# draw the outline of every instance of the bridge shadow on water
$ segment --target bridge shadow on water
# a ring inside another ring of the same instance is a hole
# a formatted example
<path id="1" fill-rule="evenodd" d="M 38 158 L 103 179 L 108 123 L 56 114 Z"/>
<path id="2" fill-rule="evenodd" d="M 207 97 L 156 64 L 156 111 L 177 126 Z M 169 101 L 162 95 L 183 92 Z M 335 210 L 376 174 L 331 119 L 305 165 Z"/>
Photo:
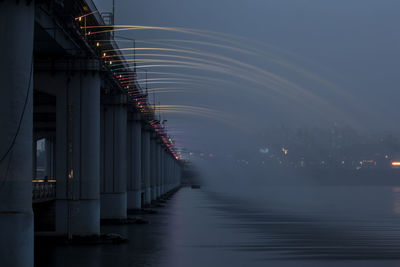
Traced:
<path id="1" fill-rule="evenodd" d="M 36 266 L 52 266 L 56 267 L 71 266 L 111 266 L 115 267 L 136 266 L 184 267 L 189 266 L 339 266 L 397 266 L 400 259 L 400 230 L 394 221 L 367 222 L 355 219 L 350 221 L 339 217 L 333 220 L 325 220 L 320 217 L 287 212 L 277 209 L 269 209 L 264 205 L 230 195 L 218 193 L 205 189 L 195 190 L 184 188 L 163 206 L 157 209 L 158 213 L 141 216 L 151 223 L 144 225 L 102 226 L 102 233 L 119 233 L 131 240 L 125 244 L 86 245 L 76 246 L 41 244 L 37 247 L 35 254 Z"/>

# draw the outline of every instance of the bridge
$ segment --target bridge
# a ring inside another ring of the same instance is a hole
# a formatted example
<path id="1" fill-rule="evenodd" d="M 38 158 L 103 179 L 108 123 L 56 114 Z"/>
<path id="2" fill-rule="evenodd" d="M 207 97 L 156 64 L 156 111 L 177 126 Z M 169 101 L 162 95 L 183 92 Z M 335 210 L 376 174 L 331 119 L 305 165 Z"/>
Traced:
<path id="1" fill-rule="evenodd" d="M 136 69 L 121 63 L 118 73 L 112 70 L 113 62 L 103 55 L 112 56 L 115 62 L 124 62 L 124 57 L 118 50 L 118 45 L 114 40 L 112 33 L 107 32 L 91 36 L 82 26 L 103 26 L 113 20 L 112 14 L 101 15 L 91 0 L 0 0 L 1 53 L 0 94 L 0 227 L 1 231 L 0 246 L 1 266 L 33 266 L 34 222 L 40 214 L 33 213 L 32 205 L 45 203 L 55 209 L 53 234 L 61 236 L 99 236 L 101 219 L 126 219 L 129 210 L 142 209 L 180 186 L 182 165 L 164 125 L 158 120 L 154 110 L 149 103 L 146 91 L 141 88 L 136 79 Z"/>

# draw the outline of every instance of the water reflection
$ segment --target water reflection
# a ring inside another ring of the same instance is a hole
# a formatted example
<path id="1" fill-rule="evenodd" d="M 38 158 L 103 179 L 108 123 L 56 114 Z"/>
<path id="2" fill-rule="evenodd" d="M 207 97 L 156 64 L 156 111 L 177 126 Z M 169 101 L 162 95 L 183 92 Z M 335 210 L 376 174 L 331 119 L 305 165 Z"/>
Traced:
<path id="1" fill-rule="evenodd" d="M 400 187 L 394 187 L 393 190 L 393 212 L 396 214 L 400 214 Z"/>
<path id="2" fill-rule="evenodd" d="M 41 246 L 36 251 L 36 266 L 116 266 L 196 267 L 205 266 L 325 266 L 397 266 L 400 262 L 400 236 L 399 217 L 396 213 L 400 197 L 400 188 L 384 187 L 357 188 L 321 187 L 319 188 L 278 188 L 264 188 L 259 192 L 246 190 L 244 194 L 223 193 L 208 189 L 197 190 L 183 189 L 179 192 L 162 208 L 158 209 L 158 214 L 143 216 L 151 222 L 147 225 L 111 226 L 103 227 L 101 231 L 119 233 L 131 239 L 129 243 L 120 245 L 82 246 Z M 313 195 L 308 201 L 294 204 L 297 200 L 292 194 L 298 194 L 298 200 L 305 195 Z M 343 203 L 349 203 L 346 213 L 339 210 Z M 361 211 L 357 210 L 363 203 L 368 206 Z M 318 202 L 310 206 L 312 200 Z M 331 199 L 335 194 L 338 200 Z M 395 208 L 393 213 L 393 195 Z"/>

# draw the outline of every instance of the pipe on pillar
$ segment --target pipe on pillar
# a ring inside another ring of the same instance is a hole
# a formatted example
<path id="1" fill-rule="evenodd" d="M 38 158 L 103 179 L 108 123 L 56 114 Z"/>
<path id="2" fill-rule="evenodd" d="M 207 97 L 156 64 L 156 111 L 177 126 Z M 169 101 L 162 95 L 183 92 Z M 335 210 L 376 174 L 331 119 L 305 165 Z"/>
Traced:
<path id="1" fill-rule="evenodd" d="M 102 164 L 101 175 L 101 181 L 100 185 L 101 189 L 101 210 L 100 214 L 102 219 L 126 219 L 127 215 L 127 129 L 127 99 L 126 95 L 119 94 L 114 96 L 105 96 L 102 98 L 101 121 L 101 139 L 102 153 L 101 160 Z"/>
<path id="2" fill-rule="evenodd" d="M 151 204 L 151 185 L 150 180 L 151 182 L 150 171 L 150 152 L 151 128 L 148 124 L 143 124 L 142 127 L 142 146 L 141 153 L 142 155 L 141 159 L 142 159 L 141 163 L 142 185 L 143 185 L 142 192 L 143 195 L 142 200 L 143 206 L 146 206 Z"/>
<path id="3" fill-rule="evenodd" d="M 32 138 L 33 82 L 33 59 L 32 55 L 33 47 L 34 4 L 18 4 L 14 1 L 0 1 L 0 30 L 3 40 L 0 44 L 0 51 L 6 51 L 2 55 L 2 69 L 0 73 L 0 83 L 2 87 L 0 91 L 0 119 L 1 123 L 0 140 L 0 227 L 1 231 L 0 246 L 0 257 L 2 266 L 9 266 L 24 267 L 33 266 L 33 223 L 32 200 Z"/>
<path id="4" fill-rule="evenodd" d="M 142 205 L 141 194 L 141 180 L 142 175 L 141 171 L 142 159 L 141 155 L 142 139 L 141 121 L 140 114 L 135 112 L 129 113 L 128 126 L 128 140 L 127 144 L 128 148 L 128 169 L 127 192 L 127 210 L 141 209 Z"/>
<path id="5" fill-rule="evenodd" d="M 100 155 L 100 85 L 99 62 L 95 60 L 87 60 L 77 59 L 72 61 L 66 60 L 37 62 L 35 76 L 35 89 L 56 95 L 56 148 L 55 177 L 57 182 L 56 193 L 56 232 L 61 235 L 77 236 L 100 235 L 100 203 L 99 199 Z"/>

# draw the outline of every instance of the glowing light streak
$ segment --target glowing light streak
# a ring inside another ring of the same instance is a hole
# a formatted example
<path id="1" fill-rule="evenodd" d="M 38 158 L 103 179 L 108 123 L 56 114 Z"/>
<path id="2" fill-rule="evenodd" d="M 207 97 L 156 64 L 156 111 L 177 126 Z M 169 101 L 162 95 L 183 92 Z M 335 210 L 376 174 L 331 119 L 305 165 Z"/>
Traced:
<path id="1" fill-rule="evenodd" d="M 221 84 L 225 84 L 233 87 L 237 87 L 240 86 L 237 82 L 233 82 L 229 80 L 225 79 L 214 78 L 207 76 L 197 75 L 193 75 L 181 73 L 171 72 L 162 72 L 152 71 L 148 71 L 146 72 L 150 75 L 167 75 L 170 77 L 175 77 L 179 78 L 181 77 L 189 79 L 190 78 L 193 80 L 201 80 L 206 81 L 213 84 L 213 90 L 219 89 L 223 89 L 218 86 L 215 86 L 216 83 Z M 133 79 L 137 77 L 137 75 L 133 74 L 126 74 L 123 76 L 128 77 Z M 118 71 L 117 74 L 119 73 Z M 146 79 L 141 79 L 144 80 Z"/>
<path id="2" fill-rule="evenodd" d="M 308 108 L 310 108 L 310 103 L 313 103 L 313 109 L 319 108 L 327 111 L 327 113 L 333 113 L 340 114 L 344 117 L 348 117 L 339 109 L 325 100 L 321 97 L 306 89 L 282 78 L 277 75 L 267 72 L 267 74 L 263 73 L 271 79 L 268 83 L 276 83 L 276 79 L 280 84 L 269 84 L 265 87 L 265 82 L 261 83 L 249 77 L 245 80 L 256 82 L 260 85 L 264 84 L 264 88 L 266 87 L 270 90 L 272 90 L 290 98 L 297 102 L 301 103 Z M 116 29 L 110 31 L 129 30 L 159 30 L 172 31 L 196 35 L 226 42 L 232 44 L 238 44 L 238 41 L 231 40 L 212 35 L 227 36 L 229 35 L 219 33 L 197 30 L 186 28 L 160 27 L 129 25 L 111 25 L 109 26 L 96 26 L 82 27 L 86 29 L 95 28 L 102 28 L 115 27 Z M 95 34 L 101 32 L 108 32 L 106 31 L 100 31 L 98 32 L 91 32 L 88 34 Z M 179 67 L 174 64 L 167 67 Z M 246 75 L 238 77 L 245 78 Z M 162 63 L 157 66 L 163 65 Z M 230 36 L 231 39 L 234 36 Z M 151 66 L 155 68 L 155 65 Z"/>
<path id="3" fill-rule="evenodd" d="M 215 37 L 216 32 L 197 30 L 188 28 L 170 27 L 151 26 L 135 25 L 104 25 L 102 26 L 92 26 L 80 27 L 83 29 L 111 29 L 109 30 L 103 30 L 92 32 L 90 34 L 98 34 L 111 32 L 115 32 L 131 30 L 151 30 L 164 31 L 175 32 L 193 35 L 204 37 L 221 41 L 229 42 L 233 42 L 228 39 L 222 38 L 217 35 Z"/>
<path id="4" fill-rule="evenodd" d="M 98 12 L 97 10 L 92 12 L 91 12 L 75 18 L 75 20 L 77 20 L 81 21 L 82 18 L 92 15 Z"/>
<path id="5" fill-rule="evenodd" d="M 158 48 L 127 48 L 117 49 L 118 51 L 137 50 L 151 50 L 173 52 L 194 54 L 202 56 L 207 56 L 216 58 L 238 66 L 236 68 L 231 65 L 222 64 L 217 62 L 217 66 L 213 66 L 215 71 L 222 73 L 229 74 L 235 77 L 239 77 L 244 80 L 260 85 L 265 88 L 266 84 L 272 84 L 278 87 L 268 87 L 271 89 L 287 97 L 298 99 L 297 96 L 293 96 L 293 92 L 283 91 L 282 85 L 287 88 L 292 88 L 297 90 L 297 94 L 300 93 L 307 97 L 312 97 L 314 101 L 321 102 L 322 106 L 330 105 L 325 101 L 323 104 L 321 99 L 308 91 L 291 82 L 286 80 L 279 76 L 255 66 L 222 56 L 209 53 L 204 53 L 191 50 L 164 48 L 156 47 Z M 210 66 L 201 67 L 201 63 L 195 63 L 183 61 L 177 61 L 157 60 L 157 62 L 164 63 L 177 63 L 187 65 L 197 66 L 201 69 L 211 71 Z M 244 69 L 248 69 L 253 72 L 244 72 Z M 176 67 L 176 64 L 170 66 Z M 115 50 L 107 50 L 110 51 L 117 51 Z M 149 62 L 153 62 L 150 59 Z M 210 64 L 215 62 L 214 60 Z M 162 67 L 166 67 L 164 64 Z"/>
<path id="6" fill-rule="evenodd" d="M 185 43 L 201 45 L 211 47 L 215 47 L 225 49 L 244 54 L 254 55 L 258 55 L 257 53 L 250 51 L 247 49 L 243 49 L 223 44 L 214 43 L 210 42 L 193 40 L 179 39 L 152 39 L 148 40 L 139 40 L 136 42 L 141 43 L 152 44 L 156 44 L 160 45 L 161 44 L 165 45 L 165 42 L 170 42 Z M 183 47 L 181 46 L 174 46 L 177 47 Z"/>
<path id="7" fill-rule="evenodd" d="M 209 38 L 227 41 L 231 43 L 237 44 L 238 42 L 233 41 L 226 38 L 216 38 L 218 37 L 211 35 L 214 34 L 219 36 L 223 35 L 228 36 L 231 38 L 241 39 L 243 40 L 245 38 L 238 38 L 237 36 L 224 34 L 215 32 L 208 31 L 208 35 L 207 33 L 206 35 L 207 31 L 204 31 L 192 29 L 165 27 L 140 26 L 138 25 L 111 25 L 107 27 L 118 27 L 128 29 L 145 29 L 158 30 L 175 31 L 179 32 L 192 34 L 209 37 Z M 84 27 L 87 28 L 100 28 L 104 26 L 90 26 L 88 27 Z"/>

